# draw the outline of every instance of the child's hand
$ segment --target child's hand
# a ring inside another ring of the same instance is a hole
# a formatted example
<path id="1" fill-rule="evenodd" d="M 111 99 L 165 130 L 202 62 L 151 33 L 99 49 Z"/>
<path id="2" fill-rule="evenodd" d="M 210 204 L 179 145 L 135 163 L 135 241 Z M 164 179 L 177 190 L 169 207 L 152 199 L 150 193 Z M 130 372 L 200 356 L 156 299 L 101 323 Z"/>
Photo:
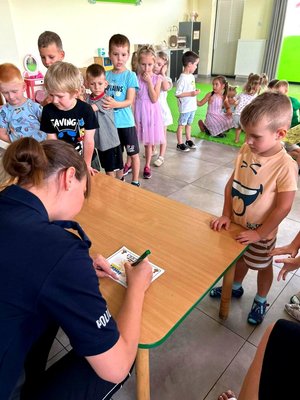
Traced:
<path id="1" fill-rule="evenodd" d="M 108 96 L 104 98 L 103 97 L 103 102 L 102 102 L 104 110 L 105 109 L 110 109 L 117 108 L 118 106 L 118 105 L 117 101 L 113 98 L 109 96 Z"/>
<path id="2" fill-rule="evenodd" d="M 291 243 L 288 245 L 284 246 L 273 249 L 269 254 L 271 256 L 284 255 L 288 254 L 289 255 L 293 258 L 297 255 L 299 249 L 295 246 L 291 245 L 293 244 Z"/>
<path id="3" fill-rule="evenodd" d="M 164 78 L 165 77 L 167 72 L 167 68 L 168 68 L 166 64 L 164 64 L 161 69 L 161 76 L 162 74 Z"/>
<path id="4" fill-rule="evenodd" d="M 90 166 L 88 166 L 88 170 L 91 176 L 93 176 L 97 174 L 98 174 L 99 171 L 95 169 Z"/>
<path id="5" fill-rule="evenodd" d="M 228 230 L 231 222 L 230 218 L 226 216 L 222 216 L 220 217 L 215 219 L 210 222 L 210 226 L 213 230 L 218 231 L 220 231 L 223 226 L 225 230 Z"/>
<path id="6" fill-rule="evenodd" d="M 148 73 L 144 73 L 142 74 L 142 78 L 146 83 L 150 83 L 151 81 L 151 77 Z"/>
<path id="7" fill-rule="evenodd" d="M 240 244 L 247 245 L 253 243 L 258 242 L 262 239 L 256 230 L 247 230 L 242 232 L 235 238 Z"/>
<path id="8" fill-rule="evenodd" d="M 198 95 L 201 91 L 200 89 L 197 89 L 191 92 L 191 96 L 194 97 Z"/>
<path id="9" fill-rule="evenodd" d="M 295 257 L 297 258 L 290 258 L 278 259 L 274 261 L 277 263 L 284 263 L 284 265 L 280 271 L 278 275 L 277 279 L 279 282 L 281 278 L 282 279 L 285 281 L 287 274 L 292 271 L 300 267 L 300 257 Z"/>

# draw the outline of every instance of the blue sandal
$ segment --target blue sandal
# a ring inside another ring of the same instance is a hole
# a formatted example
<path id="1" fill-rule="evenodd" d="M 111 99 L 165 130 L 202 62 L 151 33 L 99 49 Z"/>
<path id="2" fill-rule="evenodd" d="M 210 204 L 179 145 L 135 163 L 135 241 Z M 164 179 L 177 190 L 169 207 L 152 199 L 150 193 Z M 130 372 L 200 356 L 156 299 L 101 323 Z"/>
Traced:
<path id="1" fill-rule="evenodd" d="M 218 287 L 216 287 L 211 290 L 210 293 L 210 297 L 215 298 L 221 298 L 222 290 L 222 286 Z M 236 298 L 240 298 L 244 293 L 244 290 L 242 286 L 238 289 L 232 289 L 232 297 Z"/>

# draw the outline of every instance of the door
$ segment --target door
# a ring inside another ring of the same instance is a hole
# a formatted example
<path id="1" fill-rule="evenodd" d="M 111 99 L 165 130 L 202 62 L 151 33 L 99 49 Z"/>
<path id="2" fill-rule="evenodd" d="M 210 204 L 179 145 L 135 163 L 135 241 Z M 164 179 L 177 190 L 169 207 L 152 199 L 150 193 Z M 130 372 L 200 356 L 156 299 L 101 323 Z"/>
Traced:
<path id="1" fill-rule="evenodd" d="M 217 7 L 214 40 L 212 67 L 211 75 L 217 75 L 234 76 L 238 39 L 240 39 L 244 6 L 244 0 L 217 0 Z"/>

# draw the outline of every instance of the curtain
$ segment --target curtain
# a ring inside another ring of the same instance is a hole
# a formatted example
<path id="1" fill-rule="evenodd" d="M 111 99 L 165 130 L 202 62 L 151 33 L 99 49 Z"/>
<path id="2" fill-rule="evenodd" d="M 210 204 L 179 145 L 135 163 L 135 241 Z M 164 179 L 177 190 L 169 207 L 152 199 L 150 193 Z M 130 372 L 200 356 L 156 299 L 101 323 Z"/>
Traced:
<path id="1" fill-rule="evenodd" d="M 262 71 L 267 74 L 270 80 L 276 78 L 277 66 L 281 47 L 283 31 L 286 14 L 288 0 L 274 0 L 274 5 L 273 9 L 272 20 L 269 34 L 269 38 L 267 44 L 264 56 Z"/>

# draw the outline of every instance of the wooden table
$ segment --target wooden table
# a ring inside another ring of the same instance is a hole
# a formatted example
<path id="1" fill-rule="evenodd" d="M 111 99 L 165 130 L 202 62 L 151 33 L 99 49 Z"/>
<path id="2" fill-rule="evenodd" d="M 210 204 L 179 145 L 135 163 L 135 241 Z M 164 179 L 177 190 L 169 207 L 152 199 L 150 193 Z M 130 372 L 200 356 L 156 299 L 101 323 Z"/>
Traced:
<path id="1" fill-rule="evenodd" d="M 150 261 L 165 269 L 165 273 L 152 283 L 146 294 L 143 312 L 140 341 L 136 364 L 137 384 L 137 399 L 150 400 L 149 368 L 149 349 L 162 344 L 223 275 L 223 293 L 220 306 L 220 318 L 227 319 L 229 310 L 235 263 L 246 248 L 233 239 L 241 229 L 233 223 L 228 231 L 215 232 L 210 229 L 209 225 L 212 215 L 107 176 L 100 174 L 92 179 L 92 193 L 77 219 L 92 241 L 92 253 L 99 253 L 107 257 L 124 245 L 139 255 L 147 249 L 151 250 Z M 125 290 L 122 286 L 110 279 L 102 279 L 100 286 L 101 292 L 107 301 L 112 315 L 117 315 Z"/>

